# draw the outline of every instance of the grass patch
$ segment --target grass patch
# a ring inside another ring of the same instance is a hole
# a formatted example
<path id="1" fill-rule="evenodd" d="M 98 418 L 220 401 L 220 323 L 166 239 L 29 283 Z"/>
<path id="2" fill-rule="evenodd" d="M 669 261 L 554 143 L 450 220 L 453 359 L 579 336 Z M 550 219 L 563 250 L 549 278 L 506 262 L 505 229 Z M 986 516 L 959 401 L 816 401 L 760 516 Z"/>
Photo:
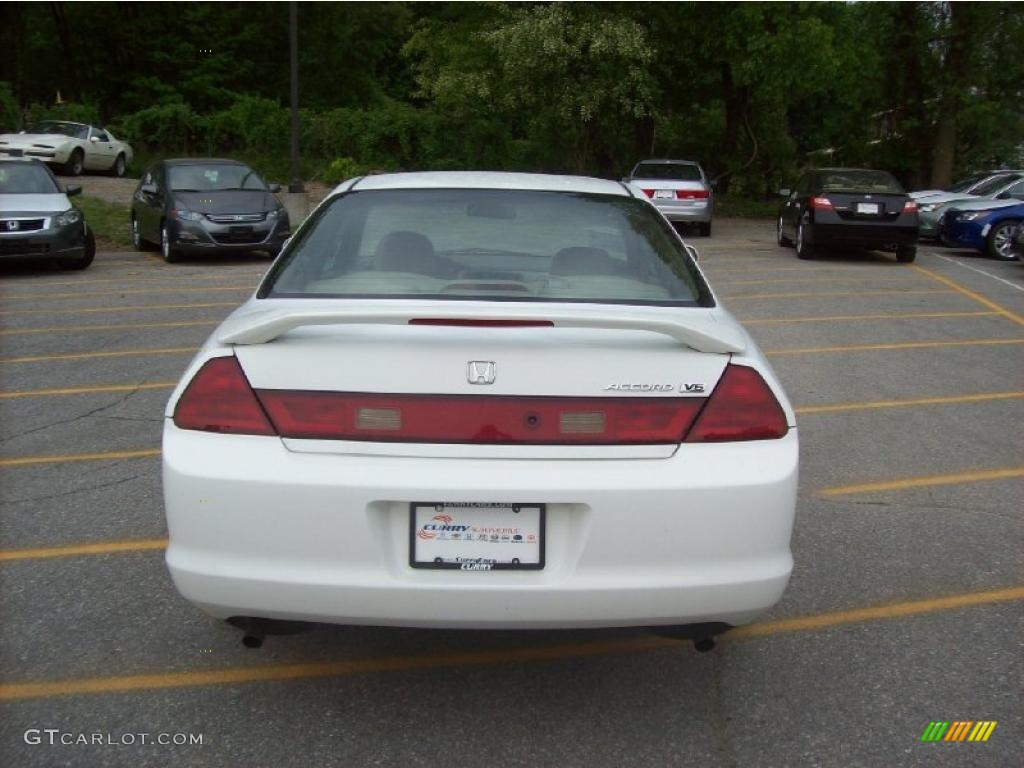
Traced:
<path id="1" fill-rule="evenodd" d="M 765 200 L 726 196 L 716 196 L 715 203 L 715 215 L 724 217 L 762 219 L 774 219 L 778 213 L 779 200 Z"/>
<path id="2" fill-rule="evenodd" d="M 131 249 L 130 218 L 130 208 L 126 205 L 108 202 L 85 194 L 72 198 L 73 204 L 82 211 L 88 225 L 96 236 L 98 249 Z"/>

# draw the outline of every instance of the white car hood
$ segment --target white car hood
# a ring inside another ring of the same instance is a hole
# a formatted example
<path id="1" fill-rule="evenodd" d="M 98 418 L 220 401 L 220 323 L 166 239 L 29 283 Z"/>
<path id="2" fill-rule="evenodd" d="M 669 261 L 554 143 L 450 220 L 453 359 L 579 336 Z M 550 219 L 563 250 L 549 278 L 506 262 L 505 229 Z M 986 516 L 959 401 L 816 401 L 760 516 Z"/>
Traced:
<path id="1" fill-rule="evenodd" d="M 38 213 L 61 212 L 71 209 L 71 203 L 64 193 L 53 193 L 51 194 L 0 194 L 0 213 L 9 212 L 29 212 Z"/>
<path id="2" fill-rule="evenodd" d="M 55 148 L 72 139 L 70 137 L 58 134 L 4 134 L 0 136 L 0 142 L 7 142 L 7 146 L 14 147 L 28 148 L 35 144 L 44 144 Z"/>

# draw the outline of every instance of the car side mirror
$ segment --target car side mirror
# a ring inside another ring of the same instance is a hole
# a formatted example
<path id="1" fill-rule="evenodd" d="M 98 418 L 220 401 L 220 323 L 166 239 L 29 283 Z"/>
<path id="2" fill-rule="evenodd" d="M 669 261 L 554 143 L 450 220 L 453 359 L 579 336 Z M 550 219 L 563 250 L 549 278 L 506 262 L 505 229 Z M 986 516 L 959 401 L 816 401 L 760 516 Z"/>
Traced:
<path id="1" fill-rule="evenodd" d="M 777 190 L 778 196 L 783 197 L 789 197 L 792 191 L 790 188 L 781 188 Z"/>
<path id="2" fill-rule="evenodd" d="M 281 191 L 281 185 L 278 183 L 271 183 L 268 185 L 270 193 L 277 193 Z"/>
<path id="3" fill-rule="evenodd" d="M 65 189 L 65 194 L 69 197 L 79 195 L 82 191 L 82 187 L 79 185 L 67 185 Z"/>
<path id="4" fill-rule="evenodd" d="M 693 260 L 695 262 L 699 262 L 699 253 L 695 247 L 691 245 L 684 243 L 684 247 L 688 254 Z"/>
<path id="5" fill-rule="evenodd" d="M 88 140 L 92 143 L 97 143 L 101 140 L 96 136 L 91 136 Z"/>
<path id="6" fill-rule="evenodd" d="M 146 195 L 156 195 L 158 191 L 157 185 L 150 183 L 148 184 L 143 184 L 140 188 L 141 192 Z"/>

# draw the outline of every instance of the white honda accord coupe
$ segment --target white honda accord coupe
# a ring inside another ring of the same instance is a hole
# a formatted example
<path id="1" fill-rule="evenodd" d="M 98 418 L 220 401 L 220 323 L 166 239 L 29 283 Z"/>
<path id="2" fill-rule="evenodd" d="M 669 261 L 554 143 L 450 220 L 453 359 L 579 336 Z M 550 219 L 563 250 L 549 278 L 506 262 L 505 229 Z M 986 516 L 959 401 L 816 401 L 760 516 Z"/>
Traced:
<path id="1" fill-rule="evenodd" d="M 378 175 L 345 181 L 304 222 L 252 296 L 217 328 L 188 368 L 166 407 L 162 474 L 170 539 L 166 559 L 178 591 L 205 611 L 245 628 L 248 645 L 287 622 L 462 628 L 654 627 L 709 648 L 714 635 L 754 619 L 779 600 L 792 572 L 790 544 L 797 488 L 798 444 L 794 415 L 778 380 L 751 338 L 715 297 L 688 248 L 643 193 L 620 183 L 588 178 L 522 174 L 445 172 Z"/>

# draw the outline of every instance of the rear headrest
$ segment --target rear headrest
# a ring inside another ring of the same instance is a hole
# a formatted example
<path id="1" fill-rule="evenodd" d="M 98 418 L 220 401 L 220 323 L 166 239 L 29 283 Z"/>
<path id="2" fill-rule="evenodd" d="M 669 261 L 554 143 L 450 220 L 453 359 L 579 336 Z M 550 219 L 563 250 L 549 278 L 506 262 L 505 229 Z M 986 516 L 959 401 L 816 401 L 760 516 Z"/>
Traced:
<path id="1" fill-rule="evenodd" d="M 568 247 L 557 252 L 551 261 L 550 274 L 557 275 L 565 275 L 612 274 L 616 272 L 616 262 L 605 250 L 594 247 Z"/>
<path id="2" fill-rule="evenodd" d="M 383 236 L 377 247 L 374 261 L 376 269 L 381 271 L 402 272 L 429 275 L 434 274 L 436 258 L 433 244 L 425 235 L 411 231 L 395 231 Z"/>

